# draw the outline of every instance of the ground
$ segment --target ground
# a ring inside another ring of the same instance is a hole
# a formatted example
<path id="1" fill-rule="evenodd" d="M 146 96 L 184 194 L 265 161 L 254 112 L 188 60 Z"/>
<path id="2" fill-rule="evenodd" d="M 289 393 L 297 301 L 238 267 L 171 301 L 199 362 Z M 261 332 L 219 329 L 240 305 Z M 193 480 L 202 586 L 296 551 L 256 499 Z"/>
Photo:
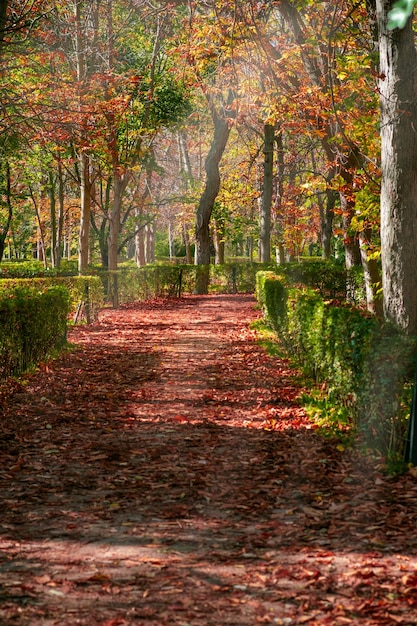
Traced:
<path id="1" fill-rule="evenodd" d="M 73 329 L 69 338 L 77 347 L 20 382 L 7 385 L 11 395 L 3 392 L 0 431 L 0 626 L 72 626 L 78 624 L 89 626 L 252 626 L 257 624 L 360 625 L 417 624 L 417 483 L 411 474 L 393 479 L 357 450 L 346 449 L 316 432 L 298 401 L 301 390 L 286 360 L 265 355 L 248 323 L 260 316 L 250 295 L 212 295 L 140 304 L 114 311 L 102 310 L 97 324 Z"/>

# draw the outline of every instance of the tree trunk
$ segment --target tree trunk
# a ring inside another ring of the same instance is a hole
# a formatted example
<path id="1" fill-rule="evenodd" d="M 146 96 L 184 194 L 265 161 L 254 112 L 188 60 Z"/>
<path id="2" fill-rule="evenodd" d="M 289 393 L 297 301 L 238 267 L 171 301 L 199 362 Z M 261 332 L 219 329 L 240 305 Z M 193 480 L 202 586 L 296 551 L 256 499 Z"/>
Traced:
<path id="1" fill-rule="evenodd" d="M 379 31 L 380 75 L 379 85 L 381 109 L 381 159 L 382 175 L 381 198 L 381 245 L 384 313 L 386 318 L 411 334 L 417 334 L 417 142 L 416 73 L 417 61 L 411 18 L 403 30 L 387 31 L 387 13 L 392 8 L 393 2 L 377 0 L 377 15 Z"/>
<path id="2" fill-rule="evenodd" d="M 196 221 L 196 254 L 195 259 L 197 265 L 204 265 L 208 266 L 210 263 L 210 236 L 209 225 L 212 212 L 220 187 L 220 176 L 219 165 L 229 138 L 230 131 L 230 127 L 226 116 L 218 114 L 212 106 L 212 116 L 214 124 L 214 135 L 208 155 L 205 162 L 206 180 L 204 189 L 197 208 Z M 196 294 L 204 294 L 208 293 L 208 280 L 209 276 L 208 271 L 202 271 L 197 274 L 195 289 Z M 229 104 L 233 99 L 229 96 Z"/>
<path id="3" fill-rule="evenodd" d="M 173 260 L 175 257 L 175 242 L 174 235 L 173 218 L 170 217 L 168 220 L 168 232 L 169 248 L 169 252 L 170 260 Z"/>
<path id="4" fill-rule="evenodd" d="M 0 263 L 3 259 L 7 237 L 11 224 L 13 215 L 13 211 L 11 199 L 11 178 L 10 167 L 8 162 L 6 162 L 5 170 L 6 184 L 6 191 L 7 215 L 6 222 L 0 233 Z"/>
<path id="5" fill-rule="evenodd" d="M 113 200 L 112 209 L 109 216 L 108 254 L 109 261 L 108 266 L 110 271 L 114 271 L 117 270 L 120 227 L 122 202 L 124 192 L 126 188 L 126 180 L 125 175 L 119 175 L 117 164 L 114 168 L 113 177 Z"/>
<path id="6" fill-rule="evenodd" d="M 285 263 L 284 230 L 283 199 L 284 195 L 284 177 L 285 173 L 284 150 L 283 132 L 280 128 L 275 134 L 275 140 L 277 148 L 277 165 L 274 210 L 274 230 L 277 241 L 277 245 L 275 253 L 276 262 L 279 264 Z"/>
<path id="7" fill-rule="evenodd" d="M 60 267 L 63 248 L 63 238 L 65 214 L 65 194 L 63 172 L 62 164 L 59 160 L 58 165 L 58 206 L 57 227 L 57 231 L 55 253 L 55 258 L 56 266 L 59 270 Z"/>
<path id="8" fill-rule="evenodd" d="M 330 259 L 332 250 L 331 249 L 331 241 L 333 230 L 334 211 L 337 197 L 337 192 L 334 190 L 328 187 L 325 193 L 324 202 L 320 195 L 318 195 L 318 202 L 320 214 L 320 241 L 322 249 L 322 259 Z M 326 180 L 330 184 L 333 175 Z"/>
<path id="9" fill-rule="evenodd" d="M 49 169 L 48 173 L 49 185 L 50 214 L 51 228 L 51 245 L 50 249 L 51 265 L 53 268 L 57 268 L 56 261 L 57 230 L 56 202 L 55 181 L 52 169 Z"/>
<path id="10" fill-rule="evenodd" d="M 273 177 L 274 147 L 275 127 L 270 124 L 264 124 L 264 164 L 263 193 L 260 220 L 259 261 L 265 263 L 269 263 L 271 259 L 271 212 L 273 189 Z"/>
<path id="11" fill-rule="evenodd" d="M 370 312 L 375 314 L 379 319 L 383 320 L 383 307 L 382 298 L 375 294 L 380 285 L 380 274 L 377 262 L 375 259 L 368 259 L 368 247 L 371 237 L 371 233 L 365 232 L 360 232 L 359 239 L 361 256 L 364 273 L 364 277 L 367 303 L 367 310 Z"/>
<path id="12" fill-rule="evenodd" d="M 154 224 L 147 224 L 145 227 L 145 259 L 146 263 L 153 263 L 155 260 L 155 252 L 154 229 Z"/>
<path id="13" fill-rule="evenodd" d="M 223 219 L 216 219 L 215 221 L 213 235 L 213 241 L 215 249 L 215 265 L 221 265 L 225 263 L 225 225 Z"/>
<path id="14" fill-rule="evenodd" d="M 188 230 L 187 225 L 184 221 L 182 225 L 183 236 L 183 240 L 185 248 L 186 256 L 186 263 L 191 265 L 193 261 L 192 256 L 190 241 L 189 233 Z"/>
<path id="15" fill-rule="evenodd" d="M 350 232 L 350 227 L 355 211 L 355 206 L 354 202 L 347 199 L 345 194 L 339 193 L 342 212 L 342 218 L 344 233 L 345 261 L 345 265 L 348 270 L 355 266 L 361 266 L 361 256 L 358 237 L 356 232 Z"/>
<path id="16" fill-rule="evenodd" d="M 78 269 L 80 273 L 86 272 L 89 262 L 89 245 L 91 205 L 91 192 L 90 169 L 89 157 L 85 152 L 81 152 L 79 163 L 80 169 L 80 193 L 81 197 L 80 218 L 79 238 L 78 259 Z"/>
<path id="17" fill-rule="evenodd" d="M 7 11 L 9 0 L 0 0 L 0 56 L 1 56 L 3 49 L 5 36 L 6 32 L 7 22 Z"/>
<path id="18" fill-rule="evenodd" d="M 143 267 L 146 265 L 145 248 L 145 226 L 137 230 L 135 237 L 135 259 L 137 267 Z M 139 218 L 140 221 L 143 221 L 143 206 L 138 206 L 135 211 L 135 216 Z"/>

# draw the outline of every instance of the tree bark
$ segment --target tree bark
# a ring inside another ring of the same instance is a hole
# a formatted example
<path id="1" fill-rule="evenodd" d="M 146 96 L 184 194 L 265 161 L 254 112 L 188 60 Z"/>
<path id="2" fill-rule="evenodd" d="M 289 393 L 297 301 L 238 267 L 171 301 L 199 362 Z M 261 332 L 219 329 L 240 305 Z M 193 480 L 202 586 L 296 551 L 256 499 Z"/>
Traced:
<path id="1" fill-rule="evenodd" d="M 210 233 L 209 228 L 210 220 L 214 205 L 216 199 L 220 188 L 220 176 L 219 165 L 225 149 L 230 133 L 230 128 L 226 114 L 218 114 L 212 105 L 211 109 L 214 126 L 214 134 L 211 146 L 205 162 L 206 180 L 204 189 L 197 208 L 196 219 L 196 251 L 195 260 L 197 265 L 203 265 L 208 266 L 210 263 Z M 209 276 L 208 271 L 202 271 L 197 274 L 195 290 L 196 294 L 206 294 L 208 291 L 208 280 Z M 231 104 L 233 97 L 229 95 L 229 104 Z"/>
<path id="2" fill-rule="evenodd" d="M 58 160 L 58 204 L 57 227 L 57 232 L 55 254 L 55 258 L 56 266 L 59 270 L 60 267 L 63 248 L 63 238 L 65 215 L 65 196 L 64 181 L 62 163 Z"/>
<path id="3" fill-rule="evenodd" d="M 108 254 L 109 263 L 108 264 L 109 270 L 113 271 L 117 270 L 118 262 L 118 257 L 119 235 L 120 231 L 121 209 L 123 196 L 126 186 L 126 182 L 123 176 L 119 174 L 116 166 L 115 165 L 113 175 L 113 200 L 112 209 L 109 216 Z"/>
<path id="4" fill-rule="evenodd" d="M 86 272 L 89 262 L 89 242 L 90 226 L 91 204 L 91 191 L 90 168 L 89 156 L 84 152 L 82 152 L 79 159 L 80 173 L 80 186 L 81 204 L 78 255 L 78 269 L 80 273 Z"/>
<path id="5" fill-rule="evenodd" d="M 330 259 L 332 250 L 331 249 L 331 240 L 333 232 L 334 209 L 335 207 L 337 192 L 329 188 L 327 188 L 325 196 L 325 201 L 319 200 L 320 216 L 320 232 L 322 252 L 322 259 Z"/>
<path id="6" fill-rule="evenodd" d="M 5 252 L 6 240 L 11 225 L 13 214 L 13 209 L 11 199 L 11 176 L 10 167 L 7 161 L 5 166 L 6 188 L 6 193 L 7 215 L 6 221 L 4 227 L 0 231 L 0 263 L 3 259 L 4 253 Z"/>
<path id="7" fill-rule="evenodd" d="M 377 294 L 376 296 L 376 286 L 380 287 L 380 274 L 376 259 L 369 258 L 368 250 L 369 242 L 371 238 L 371 233 L 366 231 L 359 233 L 360 252 L 362 260 L 362 264 L 364 272 L 364 277 L 366 293 L 367 306 L 367 310 L 377 316 L 381 321 L 383 318 L 383 305 L 382 298 Z"/>
<path id="8" fill-rule="evenodd" d="M 417 109 L 415 104 L 417 83 L 416 74 L 417 60 L 411 18 L 402 30 L 387 31 L 387 14 L 393 5 L 392 1 L 377 0 L 377 16 L 379 33 L 380 75 L 379 83 L 381 112 L 381 159 L 382 175 L 381 198 L 381 246 L 384 314 L 386 318 L 411 334 L 417 334 L 417 135 Z"/>
<path id="9" fill-rule="evenodd" d="M 0 0 L 0 58 L 2 53 L 4 45 L 7 23 L 7 12 L 9 0 Z"/>
<path id="10" fill-rule="evenodd" d="M 260 220 L 259 261 L 265 263 L 269 263 L 271 259 L 271 212 L 273 189 L 273 165 L 275 129 L 274 125 L 268 124 L 264 124 L 264 164 L 263 193 Z"/>
<path id="11" fill-rule="evenodd" d="M 215 251 L 215 265 L 221 265 L 225 263 L 225 224 L 224 219 L 220 218 L 216 218 L 214 226 L 213 236 Z"/>

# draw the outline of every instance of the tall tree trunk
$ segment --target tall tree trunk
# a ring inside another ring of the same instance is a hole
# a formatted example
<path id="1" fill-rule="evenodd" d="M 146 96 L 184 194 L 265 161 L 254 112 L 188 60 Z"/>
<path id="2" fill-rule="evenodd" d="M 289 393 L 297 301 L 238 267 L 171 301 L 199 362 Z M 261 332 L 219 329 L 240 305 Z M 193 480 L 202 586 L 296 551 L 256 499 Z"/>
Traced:
<path id="1" fill-rule="evenodd" d="M 381 108 L 382 176 L 381 199 L 381 240 L 384 313 L 386 318 L 410 333 L 417 334 L 417 139 L 417 110 L 416 106 L 417 80 L 416 75 L 417 59 L 411 18 L 403 30 L 387 31 L 387 14 L 393 5 L 392 1 L 377 0 L 377 17 L 379 30 L 380 76 L 379 84 Z"/>
<path id="2" fill-rule="evenodd" d="M 109 264 L 108 263 L 109 270 L 117 270 L 118 260 L 118 252 L 121 212 L 122 198 L 126 187 L 126 183 L 124 177 L 120 175 L 116 167 L 115 166 L 113 178 L 113 203 L 109 218 L 108 252 Z"/>
<path id="3" fill-rule="evenodd" d="M 175 258 L 175 245 L 174 234 L 173 219 L 175 218 L 169 217 L 168 222 L 168 229 L 169 251 L 169 255 L 171 261 Z"/>
<path id="4" fill-rule="evenodd" d="M 356 232 L 351 232 L 350 226 L 355 213 L 355 205 L 354 201 L 349 200 L 344 193 L 339 193 L 342 212 L 342 218 L 344 233 L 345 260 L 346 268 L 351 269 L 352 267 L 361 265 L 361 257 L 359 245 L 359 240 Z"/>
<path id="5" fill-rule="evenodd" d="M 48 172 L 49 186 L 48 190 L 49 194 L 50 208 L 51 234 L 51 244 L 50 249 L 51 265 L 53 268 L 57 268 L 56 261 L 57 230 L 56 200 L 55 179 L 51 167 Z"/>
<path id="6" fill-rule="evenodd" d="M 147 224 L 145 227 L 145 257 L 146 263 L 153 263 L 155 260 L 155 249 L 154 228 L 154 224 Z"/>
<path id="7" fill-rule="evenodd" d="M 11 199 L 11 178 L 10 167 L 7 161 L 5 166 L 6 188 L 6 192 L 7 216 L 6 221 L 4 225 L 0 231 L 0 263 L 2 260 L 4 255 L 7 235 L 8 235 L 12 220 L 13 215 L 13 211 Z"/>
<path id="8" fill-rule="evenodd" d="M 284 179 L 285 171 L 284 148 L 283 132 L 281 128 L 275 134 L 275 140 L 277 148 L 277 171 L 275 192 L 274 213 L 274 229 L 277 240 L 277 244 L 275 257 L 278 264 L 282 264 L 285 263 L 284 230 L 283 199 L 284 195 Z"/>
<path id="9" fill-rule="evenodd" d="M 80 176 L 80 193 L 81 197 L 80 218 L 78 253 L 78 269 L 81 274 L 86 271 L 89 263 L 90 222 L 91 208 L 91 191 L 90 168 L 90 163 L 88 155 L 83 151 L 80 156 L 79 162 Z"/>
<path id="10" fill-rule="evenodd" d="M 137 267 L 142 267 L 146 265 L 145 246 L 145 227 L 136 232 L 135 239 L 135 259 Z"/>
<path id="11" fill-rule="evenodd" d="M 81 143 L 79 158 L 80 200 L 81 200 L 80 213 L 79 243 L 78 254 L 78 269 L 81 274 L 86 271 L 89 263 L 90 222 L 91 206 L 90 159 L 83 144 L 88 144 L 87 138 L 83 137 Z M 74 13 L 76 32 L 75 43 L 79 105 L 80 113 L 83 108 L 87 76 L 86 53 L 87 47 L 83 35 L 83 17 L 82 12 L 83 4 L 83 0 L 75 0 L 74 9 Z"/>
<path id="12" fill-rule="evenodd" d="M 362 261 L 362 265 L 364 272 L 364 277 L 366 293 L 367 307 L 368 311 L 375 314 L 379 319 L 383 320 L 383 304 L 382 299 L 379 294 L 375 295 L 376 289 L 380 287 L 380 274 L 376 259 L 369 258 L 368 251 L 369 242 L 371 238 L 371 233 L 366 231 L 359 233 L 360 250 Z"/>
<path id="13" fill-rule="evenodd" d="M 329 188 L 325 192 L 325 200 L 319 199 L 320 219 L 320 234 L 322 250 L 322 259 L 328 259 L 331 257 L 331 240 L 333 232 L 333 226 L 334 212 L 337 195 L 337 192 Z"/>
<path id="14" fill-rule="evenodd" d="M 207 270 L 198 272 L 195 288 L 196 294 L 206 294 L 208 291 L 208 286 L 209 276 L 208 267 L 210 263 L 210 232 L 209 228 L 210 220 L 214 205 L 216 199 L 220 188 L 220 176 L 219 165 L 228 141 L 230 133 L 230 127 L 226 115 L 218 114 L 212 105 L 211 109 L 214 126 L 214 134 L 211 146 L 205 162 L 206 180 L 204 189 L 197 208 L 196 219 L 196 252 L 195 259 L 197 265 L 203 265 L 207 266 Z M 231 94 L 229 97 L 229 104 L 231 104 L 233 98 Z"/>
<path id="15" fill-rule="evenodd" d="M 182 225 L 183 236 L 183 240 L 185 248 L 186 256 L 186 263 L 191 265 L 193 261 L 192 256 L 190 240 L 189 232 L 188 231 L 187 225 L 184 221 Z"/>
<path id="16" fill-rule="evenodd" d="M 59 269 L 61 263 L 61 259 L 63 250 L 63 238 L 65 214 L 65 196 L 64 181 L 62 163 L 58 160 L 58 206 L 57 227 L 57 231 L 55 253 L 55 259 L 56 267 Z"/>
<path id="17" fill-rule="evenodd" d="M 271 259 L 271 211 L 273 191 L 273 175 L 275 126 L 269 124 L 264 124 L 264 165 L 263 188 L 263 193 L 260 220 L 259 259 L 261 263 L 269 263 Z"/>
<path id="18" fill-rule="evenodd" d="M 6 32 L 7 20 L 7 11 L 9 0 L 0 0 L 0 58 L 2 53 L 4 45 L 4 41 Z"/>
<path id="19" fill-rule="evenodd" d="M 213 235 L 213 241 L 215 249 L 215 265 L 221 265 L 225 263 L 225 224 L 223 218 L 217 218 L 215 221 Z"/>

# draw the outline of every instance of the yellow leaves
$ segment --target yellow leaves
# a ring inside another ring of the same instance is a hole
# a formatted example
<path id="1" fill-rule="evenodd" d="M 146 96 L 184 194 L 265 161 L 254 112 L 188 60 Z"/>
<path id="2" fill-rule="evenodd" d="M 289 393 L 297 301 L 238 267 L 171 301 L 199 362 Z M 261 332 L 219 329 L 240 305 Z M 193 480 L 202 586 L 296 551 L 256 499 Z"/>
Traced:
<path id="1" fill-rule="evenodd" d="M 337 78 L 340 80 L 344 80 L 348 77 L 348 73 L 345 71 L 341 71 L 337 73 Z"/>

